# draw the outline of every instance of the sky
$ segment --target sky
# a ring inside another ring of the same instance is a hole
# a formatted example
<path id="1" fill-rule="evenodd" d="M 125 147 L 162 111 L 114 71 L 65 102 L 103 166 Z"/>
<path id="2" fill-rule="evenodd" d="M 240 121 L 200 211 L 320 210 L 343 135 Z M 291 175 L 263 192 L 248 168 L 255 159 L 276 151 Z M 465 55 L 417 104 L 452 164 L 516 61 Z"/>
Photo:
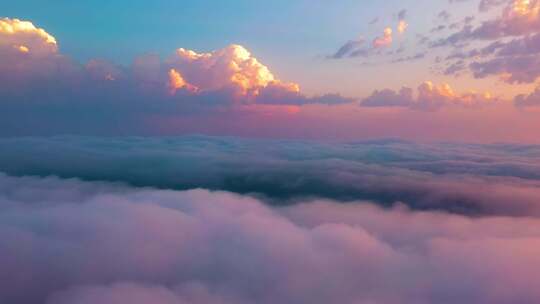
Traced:
<path id="1" fill-rule="evenodd" d="M 474 1 L 450 5 L 445 1 L 356 1 L 340 1 L 330 4 L 325 0 L 305 1 L 270 1 L 265 3 L 235 0 L 226 2 L 220 1 L 202 1 L 187 4 L 181 1 L 132 1 L 128 6 L 121 2 L 99 1 L 90 3 L 76 4 L 66 1 L 57 1 L 45 4 L 39 1 L 11 2 L 3 7 L 5 15 L 33 21 L 51 32 L 62 42 L 61 49 L 75 58 L 84 61 L 97 57 L 128 65 L 136 56 L 146 52 L 153 52 L 165 56 L 178 47 L 183 47 L 200 51 L 212 51 L 233 43 L 242 45 L 253 51 L 259 59 L 269 65 L 282 78 L 301 83 L 307 92 L 320 94 L 330 91 L 353 95 L 368 94 L 374 87 L 387 86 L 398 88 L 405 83 L 392 72 L 396 69 L 385 60 L 378 60 L 375 67 L 363 65 L 361 60 L 329 61 L 324 59 L 345 42 L 362 36 L 368 39 L 380 34 L 386 26 L 395 23 L 399 11 L 409 8 L 408 13 L 409 32 L 399 40 L 410 43 L 410 54 L 414 54 L 418 48 L 414 44 L 415 34 L 426 34 L 437 25 L 437 15 L 441 10 L 450 9 L 458 16 L 465 16 L 476 9 Z M 414 85 L 433 76 L 428 71 L 429 63 L 424 62 L 413 65 L 399 65 L 399 69 L 415 70 L 407 85 Z M 326 83 L 328 78 L 347 79 L 346 83 Z M 368 24 L 376 18 L 381 20 L 375 24 Z M 28 6 L 34 7 L 29 13 Z"/>
<path id="2" fill-rule="evenodd" d="M 2 105 L 1 135 L 180 135 L 193 133 L 257 137 L 335 140 L 387 138 L 427 141 L 507 142 L 537 143 L 539 139 L 531 130 L 536 130 L 540 91 L 537 87 L 540 57 L 539 3 L 531 0 L 389 1 L 299 1 L 239 1 L 200 1 L 196 3 L 152 1 L 74 3 L 66 1 L 42 2 L 11 2 L 4 5 L 1 31 Z"/>

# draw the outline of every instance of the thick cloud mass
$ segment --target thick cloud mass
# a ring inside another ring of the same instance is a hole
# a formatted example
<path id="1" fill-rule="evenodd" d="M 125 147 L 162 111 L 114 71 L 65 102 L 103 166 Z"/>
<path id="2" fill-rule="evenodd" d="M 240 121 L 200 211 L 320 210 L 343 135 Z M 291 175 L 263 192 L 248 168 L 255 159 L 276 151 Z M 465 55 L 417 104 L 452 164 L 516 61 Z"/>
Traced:
<path id="1" fill-rule="evenodd" d="M 254 199 L 226 193 L 214 193 L 203 190 L 181 192 L 131 188 L 119 185 L 52 178 L 17 178 L 0 175 L 0 302 L 33 304 L 142 303 L 168 304 L 245 303 L 390 303 L 449 303 L 491 304 L 538 303 L 540 294 L 536 286 L 537 270 L 540 266 L 540 221 L 535 218 L 518 218 L 504 217 L 472 218 L 433 212 L 413 212 L 402 206 L 384 210 L 366 202 L 346 205 L 323 201 L 278 208 L 270 208 Z"/>
<path id="2" fill-rule="evenodd" d="M 477 215 L 540 216 L 540 146 L 514 145 L 419 144 L 396 141 L 383 141 L 348 143 L 328 143 L 254 140 L 193 136 L 173 138 L 132 138 L 116 139 L 75 137 L 0 139 L 0 171 L 15 175 L 55 175 L 68 178 L 76 177 L 92 181 L 122 182 L 137 186 L 146 186 L 182 190 L 201 188 L 256 195 L 271 204 L 293 204 L 300 200 L 326 198 L 342 201 L 370 200 L 387 207 L 399 202 L 415 209 L 431 209 Z"/>

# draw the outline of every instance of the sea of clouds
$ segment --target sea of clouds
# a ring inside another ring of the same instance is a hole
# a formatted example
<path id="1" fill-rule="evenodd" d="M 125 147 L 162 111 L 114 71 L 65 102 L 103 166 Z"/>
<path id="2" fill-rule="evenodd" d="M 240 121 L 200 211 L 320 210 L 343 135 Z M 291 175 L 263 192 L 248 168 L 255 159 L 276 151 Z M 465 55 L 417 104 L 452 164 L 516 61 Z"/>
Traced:
<path id="1" fill-rule="evenodd" d="M 254 196 L 272 205 L 290 205 L 296 202 L 322 198 L 344 202 L 369 200 L 386 207 L 399 203 L 420 210 L 439 210 L 468 215 L 540 216 L 540 146 L 499 144 L 487 145 L 463 144 L 419 144 L 395 140 L 342 143 L 327 143 L 303 141 L 258 140 L 227 137 L 187 136 L 183 137 L 143 138 L 137 137 L 125 138 L 69 137 L 0 139 L 0 172 L 16 176 L 55 176 L 93 181 L 119 182 L 138 187 L 148 187 L 179 190 L 201 189 L 219 190 Z"/>
<path id="2" fill-rule="evenodd" d="M 434 211 L 416 211 L 399 204 L 387 209 L 366 200 L 345 204 L 322 199 L 286 206 L 272 207 L 254 198 L 229 193 L 204 190 L 175 191 L 132 187 L 108 182 L 85 182 L 75 179 L 0 176 L 0 303 L 90 304 L 154 303 L 159 304 L 255 303 L 538 303 L 540 296 L 536 280 L 540 266 L 540 219 L 533 217 L 492 216 L 474 217 Z"/>
<path id="3" fill-rule="evenodd" d="M 69 137 L 0 139 L 0 183 L 0 303 L 57 304 L 100 304 L 315 303 L 386 304 L 471 303 L 540 303 L 540 290 L 536 288 L 540 258 L 540 147 L 520 145 L 418 144 L 400 141 L 337 143 L 274 141 L 194 136 L 173 138 L 109 138 Z"/>

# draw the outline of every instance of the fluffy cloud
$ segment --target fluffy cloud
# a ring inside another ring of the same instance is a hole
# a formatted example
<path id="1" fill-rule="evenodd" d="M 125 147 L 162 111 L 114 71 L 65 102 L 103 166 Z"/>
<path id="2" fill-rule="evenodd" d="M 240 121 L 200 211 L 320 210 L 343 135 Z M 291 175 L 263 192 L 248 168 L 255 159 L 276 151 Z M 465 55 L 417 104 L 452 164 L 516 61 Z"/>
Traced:
<path id="1" fill-rule="evenodd" d="M 298 84 L 279 81 L 268 67 L 259 62 L 247 49 L 239 45 L 231 45 L 223 49 L 208 53 L 199 53 L 181 48 L 162 62 L 158 57 L 144 56 L 137 58 L 132 66 L 126 68 L 101 60 L 92 60 L 85 65 L 77 64 L 58 54 L 58 49 L 55 38 L 41 29 L 35 27 L 32 23 L 15 19 L 1 19 L 0 24 L 0 52 L 17 53 L 10 61 L 3 57 L 0 63 L 0 67 L 6 73 L 10 66 L 23 66 L 27 67 L 9 74 L 11 78 L 33 78 L 37 81 L 48 82 L 53 78 L 59 88 L 75 91 L 78 80 L 88 85 L 113 94 L 140 94 L 137 89 L 150 88 L 160 94 L 180 95 L 185 98 L 186 93 L 201 95 L 219 92 L 229 94 L 230 98 L 242 103 L 256 103 L 258 95 L 264 90 L 272 91 L 274 96 L 285 98 L 292 95 L 297 99 L 302 95 Z M 57 69 L 50 75 L 41 75 L 37 78 L 34 72 L 39 69 L 34 61 L 28 61 L 26 57 L 33 54 L 44 62 Z M 20 90 L 30 90 L 28 82 L 20 82 Z M 351 101 L 334 94 L 337 103 Z M 131 90 L 131 92 L 116 92 L 115 89 Z M 304 96 L 304 102 L 309 103 L 310 99 Z M 275 102 L 286 104 L 286 99 Z M 0 87 L 0 92 L 8 88 Z M 318 102 L 316 97 L 313 101 Z"/>
<path id="2" fill-rule="evenodd" d="M 14 89 L 15 85 L 26 82 L 37 83 L 39 78 L 48 77 L 53 78 L 57 69 L 62 68 L 67 63 L 58 52 L 58 46 L 55 38 L 44 30 L 35 26 L 30 22 L 17 19 L 2 18 L 0 21 L 0 84 L 0 92 L 7 90 Z"/>
<path id="3" fill-rule="evenodd" d="M 137 133 L 158 116 L 178 116 L 180 121 L 184 116 L 205 113 L 209 116 L 229 112 L 233 115 L 250 112 L 297 113 L 298 109 L 292 111 L 290 107 L 313 103 L 334 104 L 349 103 L 355 100 L 335 94 L 327 94 L 319 96 L 307 96 L 301 92 L 298 84 L 280 81 L 271 71 L 242 46 L 234 45 L 209 53 L 198 53 L 190 50 L 180 49 L 164 60 L 152 55 L 139 56 L 132 65 L 125 67 L 104 60 L 94 59 L 85 64 L 75 62 L 58 52 L 58 47 L 54 37 L 28 22 L 15 19 L 2 19 L 0 23 L 0 80 L 0 119 L 4 134 L 17 135 L 21 129 L 42 130 L 46 133 L 78 133 L 91 131 L 92 135 L 108 131 Z"/>
<path id="4" fill-rule="evenodd" d="M 143 138 L 114 139 L 77 137 L 0 139 L 0 171 L 15 175 L 59 176 L 68 178 L 77 177 L 92 181 L 101 180 L 170 189 L 184 190 L 200 188 L 229 191 L 259 197 L 269 204 L 291 204 L 311 198 L 325 198 L 343 201 L 368 200 L 386 207 L 399 202 L 413 209 L 438 210 L 475 215 L 540 216 L 540 150 L 538 146 L 516 145 L 447 145 L 443 144 L 419 145 L 400 141 L 360 142 L 344 144 L 329 144 L 310 142 L 249 140 L 233 138 L 195 137 L 147 139 Z"/>
<path id="5" fill-rule="evenodd" d="M 234 87 L 239 89 L 240 93 L 247 95 L 258 95 L 261 90 L 269 87 L 290 92 L 298 93 L 300 90 L 298 85 L 293 83 L 285 83 L 276 79 L 269 69 L 252 56 L 250 52 L 240 45 L 232 45 L 223 49 L 210 53 L 204 53 L 200 54 L 193 51 L 181 48 L 176 51 L 175 55 L 169 58 L 166 64 L 169 66 L 188 83 L 201 90 L 210 91 L 223 89 L 229 87 Z"/>
<path id="6" fill-rule="evenodd" d="M 362 105 L 370 107 L 390 107 L 394 106 L 405 107 L 409 107 L 419 109 L 436 109 L 443 106 L 448 105 L 477 106 L 485 105 L 493 103 L 498 100 L 492 97 L 490 93 L 479 93 L 473 92 L 462 94 L 458 94 L 447 84 L 443 84 L 438 86 L 427 80 L 417 88 L 417 96 L 415 97 L 411 88 L 403 88 L 398 92 L 387 89 L 379 91 L 375 91 L 372 95 L 363 100 Z"/>
<path id="7" fill-rule="evenodd" d="M 0 50 L 3 56 L 10 53 L 29 54 L 40 56 L 49 55 L 57 53 L 57 43 L 55 38 L 43 29 L 35 27 L 31 22 L 16 19 L 2 18 L 0 21 Z"/>
<path id="8" fill-rule="evenodd" d="M 16 178 L 0 175 L 0 268 L 0 301 L 10 303 L 80 304 L 87 303 L 181 303 L 192 304 L 215 303 L 456 303 L 480 303 L 501 304 L 521 302 L 534 303 L 540 301 L 540 294 L 535 286 L 536 270 L 540 265 L 540 222 L 535 218 L 488 217 L 473 218 L 434 212 L 414 212 L 402 206 L 384 210 L 365 202 L 345 205 L 321 201 L 280 208 L 270 208 L 253 199 L 225 193 L 214 193 L 203 190 L 181 192 L 131 188 L 117 185 L 50 178 Z"/>

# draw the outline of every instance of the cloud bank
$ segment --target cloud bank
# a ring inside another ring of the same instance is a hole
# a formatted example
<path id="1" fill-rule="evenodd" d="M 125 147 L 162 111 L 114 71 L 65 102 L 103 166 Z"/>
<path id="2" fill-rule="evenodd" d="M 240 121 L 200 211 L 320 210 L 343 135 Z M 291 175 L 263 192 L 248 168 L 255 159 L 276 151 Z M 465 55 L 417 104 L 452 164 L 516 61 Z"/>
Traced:
<path id="1" fill-rule="evenodd" d="M 53 178 L 17 178 L 0 175 L 0 268 L 0 301 L 10 303 L 82 304 L 87 303 L 176 303 L 396 303 L 533 303 L 540 300 L 540 294 L 535 286 L 536 270 L 540 265 L 540 221 L 536 218 L 517 218 L 505 217 L 471 218 L 434 212 L 414 212 L 402 206 L 384 210 L 367 202 L 345 205 L 324 201 L 272 209 L 254 199 L 226 193 L 197 190 L 183 192 L 133 188 L 105 183 L 91 183 Z"/>
<path id="2" fill-rule="evenodd" d="M 44 176 L 54 175 L 66 178 L 81 178 L 88 181 L 103 181 L 127 183 L 133 186 L 185 190 L 201 188 L 247 194 L 261 199 L 271 205 L 290 205 L 302 201 L 322 198 L 345 202 L 349 201 L 368 200 L 386 207 L 403 204 L 414 210 L 438 210 L 469 215 L 540 216 L 540 146 L 516 145 L 417 144 L 398 141 L 384 141 L 341 143 L 326 143 L 190 136 L 174 138 L 128 138 L 118 139 L 75 137 L 0 139 L 0 171 L 17 176 L 33 175 Z"/>

